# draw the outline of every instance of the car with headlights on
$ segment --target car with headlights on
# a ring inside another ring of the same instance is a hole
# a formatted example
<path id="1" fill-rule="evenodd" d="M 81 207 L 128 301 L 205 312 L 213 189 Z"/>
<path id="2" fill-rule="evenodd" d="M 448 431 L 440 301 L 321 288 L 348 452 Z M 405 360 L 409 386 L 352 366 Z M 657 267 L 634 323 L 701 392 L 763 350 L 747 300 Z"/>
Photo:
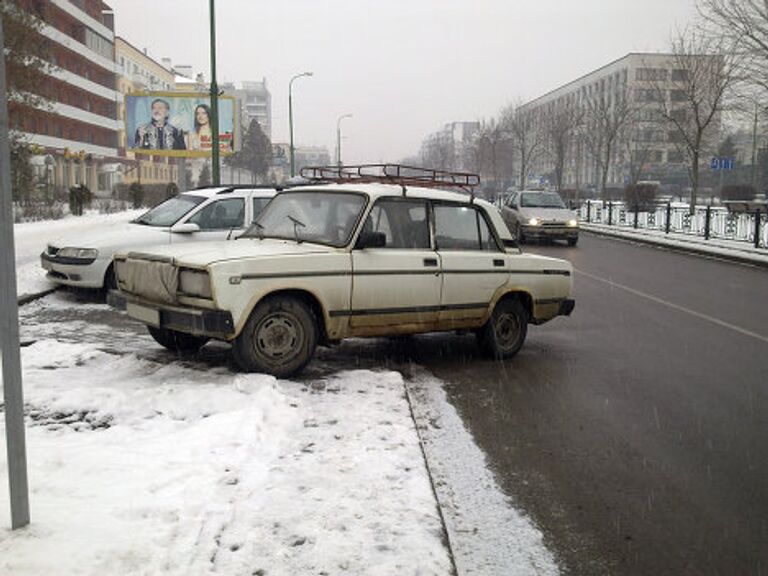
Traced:
<path id="1" fill-rule="evenodd" d="M 303 186 L 279 192 L 249 230 L 233 242 L 168 245 L 140 251 L 123 250 L 114 257 L 118 290 L 109 292 L 109 303 L 145 324 L 156 341 L 170 350 L 194 352 L 211 339 L 231 343 L 236 362 L 243 370 L 269 373 L 281 377 L 297 374 L 310 361 L 317 345 L 352 337 L 380 337 L 440 331 L 474 331 L 482 348 L 495 358 L 510 358 L 523 346 L 529 324 L 539 325 L 573 311 L 571 264 L 563 260 L 520 253 L 495 206 L 471 195 L 398 182 L 390 178 L 377 182 L 368 177 L 362 181 Z"/>
<path id="2" fill-rule="evenodd" d="M 113 263 L 113 254 L 120 248 L 134 249 L 159 244 L 181 244 L 193 241 L 211 241 L 232 238 L 241 233 L 253 222 L 276 193 L 274 188 L 260 188 L 252 186 L 221 186 L 202 188 L 179 194 L 163 202 L 131 221 L 92 229 L 86 232 L 50 240 L 41 256 L 41 265 L 47 272 L 47 277 L 57 284 L 90 289 L 115 288 Z"/>
<path id="3" fill-rule="evenodd" d="M 560 195 L 555 192 L 541 191 L 521 191 L 511 194 L 501 209 L 501 215 L 510 230 L 520 244 L 531 239 L 558 240 L 565 240 L 570 246 L 574 246 L 578 243 L 579 229 L 579 223 L 576 214 L 571 210 L 567 208 Z"/>

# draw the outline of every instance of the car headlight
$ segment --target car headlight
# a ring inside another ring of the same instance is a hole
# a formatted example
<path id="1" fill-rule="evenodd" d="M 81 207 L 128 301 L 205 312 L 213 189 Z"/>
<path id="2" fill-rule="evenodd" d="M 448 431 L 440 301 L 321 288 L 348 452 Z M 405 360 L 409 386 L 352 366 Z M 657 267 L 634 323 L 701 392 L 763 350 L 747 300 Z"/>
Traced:
<path id="1" fill-rule="evenodd" d="M 179 275 L 179 291 L 184 294 L 189 296 L 210 299 L 212 298 L 212 293 L 210 279 L 208 272 L 195 270 L 183 269 Z"/>
<path id="2" fill-rule="evenodd" d="M 570 227 L 576 227 L 578 226 L 578 222 L 576 219 L 572 219 L 568 221 L 567 224 Z"/>
<path id="3" fill-rule="evenodd" d="M 64 258 L 68 258 L 88 260 L 95 260 L 98 256 L 98 250 L 92 249 L 69 247 L 64 247 L 57 252 L 57 256 Z"/>
<path id="4" fill-rule="evenodd" d="M 536 226 L 539 225 L 539 220 L 536 218 L 530 218 L 528 221 L 528 225 L 532 226 Z"/>

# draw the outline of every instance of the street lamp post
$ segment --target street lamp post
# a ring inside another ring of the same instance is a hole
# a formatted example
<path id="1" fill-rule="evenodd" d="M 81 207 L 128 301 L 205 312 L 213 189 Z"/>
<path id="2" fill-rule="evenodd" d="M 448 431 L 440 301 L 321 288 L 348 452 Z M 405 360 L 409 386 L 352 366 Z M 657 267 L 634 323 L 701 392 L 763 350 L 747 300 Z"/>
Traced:
<path id="1" fill-rule="evenodd" d="M 342 167 L 342 162 L 341 125 L 341 121 L 344 119 L 353 117 L 353 114 L 344 114 L 338 118 L 337 123 L 337 163 L 338 167 Z"/>
<path id="2" fill-rule="evenodd" d="M 220 155 L 219 136 L 218 91 L 216 61 L 216 35 L 215 12 L 215 0 L 210 0 L 210 45 L 211 67 L 211 79 L 210 92 L 211 110 L 212 154 L 212 183 L 216 186 L 220 185 Z"/>
<path id="3" fill-rule="evenodd" d="M 295 159 L 294 140 L 293 125 L 292 102 L 292 85 L 295 80 L 302 77 L 309 77 L 313 76 L 313 72 L 307 71 L 293 76 L 289 82 L 289 121 L 290 143 L 290 167 L 291 177 L 295 177 Z"/>

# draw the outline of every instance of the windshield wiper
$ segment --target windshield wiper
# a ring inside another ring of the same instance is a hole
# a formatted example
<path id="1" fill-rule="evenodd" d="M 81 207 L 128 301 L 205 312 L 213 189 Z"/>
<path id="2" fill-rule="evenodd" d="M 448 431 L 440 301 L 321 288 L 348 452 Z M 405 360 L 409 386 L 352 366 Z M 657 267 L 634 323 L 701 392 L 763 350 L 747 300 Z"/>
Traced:
<path id="1" fill-rule="evenodd" d="M 259 223 L 254 221 L 252 224 L 257 228 L 258 232 L 259 239 L 262 240 L 264 239 L 264 233 L 265 227 Z"/>
<path id="2" fill-rule="evenodd" d="M 299 236 L 298 232 L 298 228 L 301 227 L 305 228 L 307 226 L 303 222 L 290 215 L 285 216 L 292 222 L 294 226 L 294 231 L 295 239 L 296 243 L 301 245 L 302 241 Z"/>

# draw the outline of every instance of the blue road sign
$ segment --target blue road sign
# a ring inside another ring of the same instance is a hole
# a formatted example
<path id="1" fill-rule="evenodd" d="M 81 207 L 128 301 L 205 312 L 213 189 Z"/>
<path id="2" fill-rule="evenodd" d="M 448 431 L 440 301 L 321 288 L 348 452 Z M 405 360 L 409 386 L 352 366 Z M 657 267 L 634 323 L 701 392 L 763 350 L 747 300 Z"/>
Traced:
<path id="1" fill-rule="evenodd" d="M 714 171 L 730 171 L 734 170 L 735 166 L 735 159 L 726 157 L 712 157 L 710 164 L 710 168 Z"/>

